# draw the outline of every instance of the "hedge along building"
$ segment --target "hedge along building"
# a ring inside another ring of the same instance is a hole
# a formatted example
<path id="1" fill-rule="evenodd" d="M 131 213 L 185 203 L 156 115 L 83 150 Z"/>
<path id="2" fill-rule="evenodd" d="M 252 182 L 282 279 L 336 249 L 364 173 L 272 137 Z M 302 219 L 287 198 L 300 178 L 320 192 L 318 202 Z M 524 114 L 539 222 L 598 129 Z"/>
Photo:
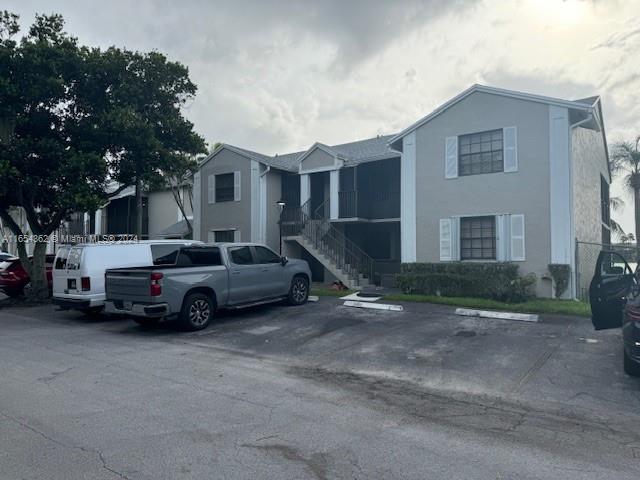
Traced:
<path id="1" fill-rule="evenodd" d="M 284 155 L 269 156 L 224 144 L 205 159 L 194 179 L 194 228 L 196 238 L 213 241 L 260 241 L 278 250 L 280 213 L 276 202 L 285 201 L 282 217 L 284 253 L 310 260 L 317 280 L 337 278 L 354 287 L 373 282 L 391 283 L 402 262 L 515 262 L 522 274 L 533 273 L 537 276 L 536 292 L 539 296 L 552 297 L 552 283 L 548 270 L 549 263 L 570 265 L 572 276 L 566 296 L 576 296 L 576 240 L 610 243 L 608 192 L 610 181 L 605 133 L 599 96 L 571 101 L 483 86 L 474 85 L 398 134 L 331 146 L 315 142 L 308 150 Z M 580 262 L 585 271 L 593 268 L 586 259 Z"/>

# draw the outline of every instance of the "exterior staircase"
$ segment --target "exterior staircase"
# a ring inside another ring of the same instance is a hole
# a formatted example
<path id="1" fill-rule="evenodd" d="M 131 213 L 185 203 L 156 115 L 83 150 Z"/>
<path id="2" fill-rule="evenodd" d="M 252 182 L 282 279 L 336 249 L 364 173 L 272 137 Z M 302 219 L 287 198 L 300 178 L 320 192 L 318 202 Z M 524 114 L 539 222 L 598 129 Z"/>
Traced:
<path id="1" fill-rule="evenodd" d="M 312 255 L 330 272 L 339 280 L 350 289 L 361 289 L 373 283 L 373 259 L 318 212 L 325 209 L 323 204 L 315 212 L 310 213 L 309 201 L 302 206 L 285 210 L 281 220 L 284 239 L 295 241 Z"/>

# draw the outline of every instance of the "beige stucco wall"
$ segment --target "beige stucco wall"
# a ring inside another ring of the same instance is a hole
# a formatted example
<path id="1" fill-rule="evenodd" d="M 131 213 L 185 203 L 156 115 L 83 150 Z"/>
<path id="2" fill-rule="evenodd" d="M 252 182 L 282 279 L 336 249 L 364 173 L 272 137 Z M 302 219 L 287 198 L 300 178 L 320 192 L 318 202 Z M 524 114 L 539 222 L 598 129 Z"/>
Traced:
<path id="1" fill-rule="evenodd" d="M 148 226 L 150 239 L 154 237 L 161 231 L 174 224 L 180 220 L 178 206 L 174 199 L 170 190 L 165 190 L 161 191 L 148 193 L 148 211 L 149 221 Z"/>
<path id="2" fill-rule="evenodd" d="M 610 181 L 604 140 L 601 132 L 578 127 L 573 129 L 571 139 L 573 178 L 574 182 L 573 193 L 575 238 L 579 241 L 576 254 L 577 286 L 577 293 L 579 297 L 586 298 L 589 286 L 595 267 L 598 254 L 601 249 L 600 245 L 591 245 L 583 242 L 598 244 L 602 242 L 602 215 L 600 202 L 601 176 L 608 182 Z"/>
<path id="3" fill-rule="evenodd" d="M 453 216 L 509 214 L 525 214 L 526 261 L 518 262 L 521 274 L 532 272 L 538 277 L 537 295 L 550 296 L 550 282 L 540 280 L 547 272 L 547 266 L 550 260 L 550 243 L 549 136 L 549 107 L 545 104 L 475 92 L 416 130 L 416 209 L 417 213 L 416 240 L 417 262 L 439 262 L 439 219 Z M 497 129 L 510 126 L 517 126 L 517 141 L 518 171 L 466 176 L 445 180 L 444 163 L 446 137 Z"/>

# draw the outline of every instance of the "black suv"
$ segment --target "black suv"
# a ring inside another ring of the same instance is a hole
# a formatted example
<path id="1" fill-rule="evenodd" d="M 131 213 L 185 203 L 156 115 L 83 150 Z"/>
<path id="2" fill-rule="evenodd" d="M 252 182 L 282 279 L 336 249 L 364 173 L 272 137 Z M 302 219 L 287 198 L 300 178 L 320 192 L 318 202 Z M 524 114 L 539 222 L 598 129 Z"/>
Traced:
<path id="1" fill-rule="evenodd" d="M 622 327 L 624 348 L 624 371 L 628 374 L 634 376 L 640 376 L 640 273 L 636 267 L 635 273 L 624 258 L 618 253 L 611 251 L 602 251 L 599 255 L 596 265 L 595 273 L 589 289 L 593 324 L 596 330 L 616 328 Z"/>

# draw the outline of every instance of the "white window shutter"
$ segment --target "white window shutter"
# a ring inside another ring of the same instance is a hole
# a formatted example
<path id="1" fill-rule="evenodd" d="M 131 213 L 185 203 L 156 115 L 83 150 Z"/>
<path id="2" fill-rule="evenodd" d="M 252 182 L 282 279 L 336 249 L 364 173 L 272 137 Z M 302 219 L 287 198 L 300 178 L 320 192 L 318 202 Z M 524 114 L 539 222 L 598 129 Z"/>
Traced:
<path id="1" fill-rule="evenodd" d="M 440 237 L 440 261 L 448 261 L 452 260 L 452 219 L 448 218 L 440 219 L 440 225 L 439 229 Z"/>
<path id="2" fill-rule="evenodd" d="M 510 216 L 508 215 L 496 215 L 496 260 L 504 262 L 509 260 L 510 236 L 508 223 Z"/>
<path id="3" fill-rule="evenodd" d="M 458 136 L 453 136 L 451 137 L 447 137 L 445 141 L 445 178 L 458 178 Z"/>
<path id="4" fill-rule="evenodd" d="M 215 243 L 215 231 L 209 231 L 208 234 L 207 239 L 207 243 Z"/>
<path id="5" fill-rule="evenodd" d="M 235 171 L 234 174 L 234 201 L 240 201 L 241 199 L 241 172 L 239 171 Z"/>
<path id="6" fill-rule="evenodd" d="M 503 129 L 503 138 L 504 172 L 518 172 L 517 145 L 517 127 L 513 126 L 511 127 L 507 127 Z"/>
<path id="7" fill-rule="evenodd" d="M 460 253 L 460 217 L 453 217 L 451 220 L 451 261 L 459 261 L 461 256 Z"/>
<path id="8" fill-rule="evenodd" d="M 209 175 L 208 178 L 208 203 L 211 204 L 215 203 L 215 175 Z"/>
<path id="9" fill-rule="evenodd" d="M 520 214 L 516 215 L 510 215 L 510 237 L 511 238 L 510 245 L 511 261 L 525 261 L 525 224 L 524 215 Z"/>
<path id="10" fill-rule="evenodd" d="M 236 229 L 234 232 L 234 242 L 236 243 L 241 242 L 241 233 L 239 229 Z"/>

